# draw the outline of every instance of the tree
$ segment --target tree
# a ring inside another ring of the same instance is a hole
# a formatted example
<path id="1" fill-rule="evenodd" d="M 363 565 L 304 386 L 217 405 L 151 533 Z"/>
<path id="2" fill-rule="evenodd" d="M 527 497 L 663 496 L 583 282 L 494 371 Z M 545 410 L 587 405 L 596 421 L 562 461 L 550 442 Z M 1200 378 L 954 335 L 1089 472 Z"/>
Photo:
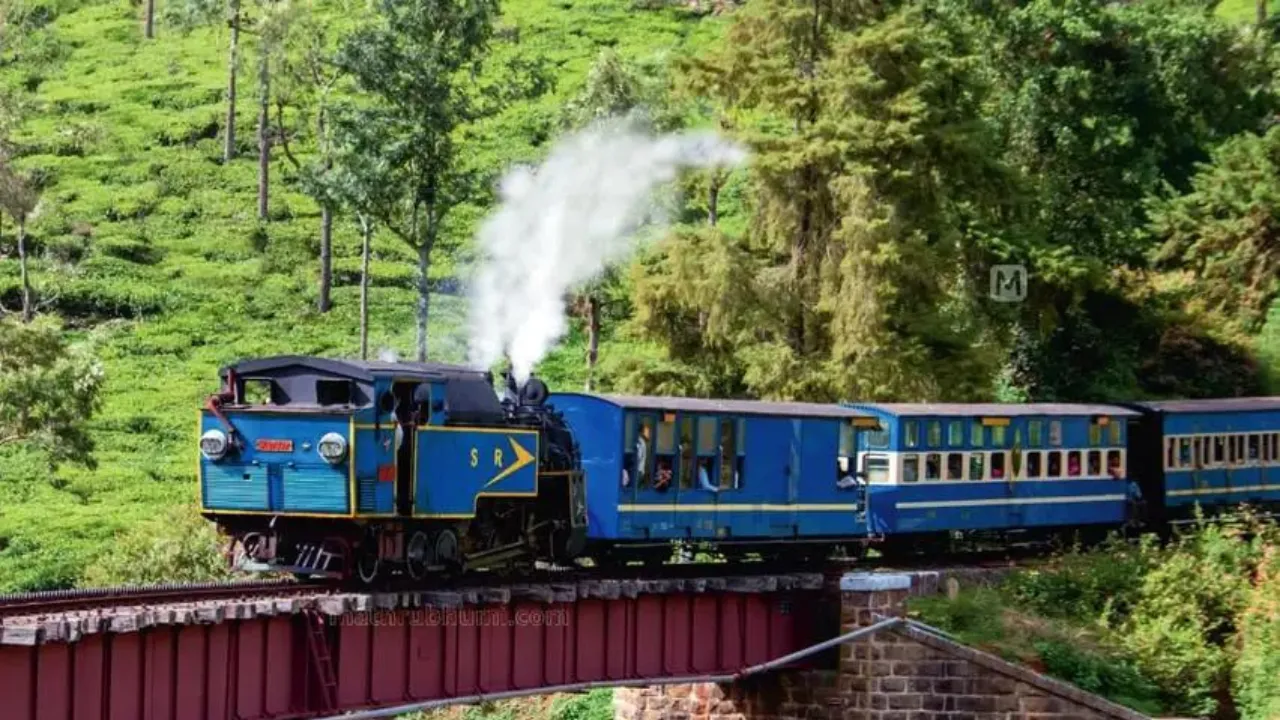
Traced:
<path id="1" fill-rule="evenodd" d="M 28 219 L 32 216 L 38 206 L 39 195 L 31 179 L 20 174 L 5 161 L 3 155 L 0 155 L 0 208 L 15 221 L 17 228 L 17 248 L 19 260 L 21 289 L 22 321 L 30 324 L 34 315 L 34 304 L 28 266 L 28 256 L 26 231 Z"/>
<path id="2" fill-rule="evenodd" d="M 351 108 L 347 144 L 386 161 L 388 187 L 395 190 L 394 197 L 381 197 L 371 211 L 376 219 L 415 251 L 417 258 L 417 360 L 426 360 L 431 258 L 452 209 L 487 192 L 486 173 L 465 165 L 453 135 L 461 126 L 498 112 L 508 100 L 540 94 L 546 85 L 539 66 L 525 77 L 510 74 L 491 86 L 476 82 L 498 11 L 497 0 L 377 0 L 378 19 L 346 37 L 338 56 L 340 67 L 352 77 L 357 88 L 373 101 L 370 107 Z M 468 85 L 479 85 L 478 91 L 468 92 Z"/>
<path id="3" fill-rule="evenodd" d="M 564 124 L 569 127 L 579 129 L 596 121 L 629 113 L 641 106 L 644 102 L 642 85 L 635 70 L 618 56 L 616 52 L 607 48 L 600 53 L 588 74 L 583 89 L 565 107 Z M 585 322 L 588 335 L 585 390 L 591 392 L 599 351 L 602 305 L 608 288 L 618 283 L 617 269 L 612 267 L 580 289 L 572 305 Z"/>
<path id="4" fill-rule="evenodd" d="M 1271 306 L 1280 296 L 1280 126 L 1274 126 L 1263 135 L 1245 133 L 1220 145 L 1191 181 L 1191 190 L 1185 194 L 1150 202 L 1150 235 L 1160 243 L 1154 255 L 1156 266 L 1187 277 L 1190 283 L 1182 283 L 1189 309 L 1210 314 L 1222 329 L 1250 336 L 1260 329 Z"/>
<path id="5" fill-rule="evenodd" d="M 981 115 L 986 89 L 974 58 L 983 51 L 960 23 L 911 3 L 834 5 L 806 0 L 760 0 L 739 10 L 725 40 L 710 53 L 683 65 L 692 87 L 722 109 L 723 119 L 752 148 L 751 215 L 746 237 L 732 237 L 715 226 L 681 230 L 650 257 L 636 282 L 637 322 L 645 337 L 658 340 L 700 386 L 767 397 L 805 399 L 974 397 L 988 390 L 998 362 L 982 343 L 991 330 L 973 289 L 983 261 L 992 251 L 986 228 L 994 226 L 1011 194 L 1011 181 L 992 159 L 992 130 Z"/>
<path id="6" fill-rule="evenodd" d="M 155 0 L 145 0 L 144 5 L 144 37 L 147 39 L 154 39 Z"/>
<path id="7" fill-rule="evenodd" d="M 71 347 L 64 339 L 56 321 L 43 317 L 33 323 L 18 324 L 0 317 L 0 447 L 18 442 L 43 449 L 54 463 L 67 460 L 92 465 L 92 442 L 87 432 L 86 423 L 101 405 L 102 369 L 87 347 Z"/>
<path id="8" fill-rule="evenodd" d="M 285 49 L 279 55 L 281 64 L 275 97 L 277 113 L 277 132 L 285 157 L 299 174 L 304 191 L 315 199 L 321 210 L 320 240 L 319 245 L 320 277 L 317 306 L 319 312 L 326 313 L 331 307 L 332 267 L 332 234 L 334 210 L 341 202 L 332 196 L 327 176 L 333 166 L 333 140 L 329 118 L 332 95 L 342 76 L 332 61 L 332 52 L 325 26 L 311 13 L 303 13 L 286 26 Z M 316 154 L 304 164 L 293 153 L 289 143 L 290 133 L 285 124 L 285 108 L 292 106 L 301 115 L 299 125 L 311 124 L 315 140 Z"/>

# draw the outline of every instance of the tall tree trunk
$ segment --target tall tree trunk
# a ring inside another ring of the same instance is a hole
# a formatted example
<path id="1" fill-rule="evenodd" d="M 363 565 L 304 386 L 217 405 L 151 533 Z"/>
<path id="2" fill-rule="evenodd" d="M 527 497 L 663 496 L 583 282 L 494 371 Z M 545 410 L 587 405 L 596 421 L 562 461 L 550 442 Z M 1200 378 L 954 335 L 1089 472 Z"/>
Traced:
<path id="1" fill-rule="evenodd" d="M 262 48 L 259 66 L 259 110 L 257 130 L 257 138 L 259 151 L 258 166 L 258 218 L 263 221 L 268 220 L 269 212 L 268 202 L 269 196 L 269 169 L 271 146 L 269 122 L 270 74 L 270 55 L 266 48 Z"/>
<path id="2" fill-rule="evenodd" d="M 145 4 L 144 35 L 146 39 L 154 39 L 154 33 L 155 0 L 146 0 Z"/>
<path id="3" fill-rule="evenodd" d="M 416 320 L 416 337 L 417 353 L 416 358 L 418 362 L 425 362 L 427 358 L 427 338 L 429 307 L 429 288 L 428 275 L 430 267 L 430 257 L 433 237 L 422 244 L 418 248 L 418 294 Z"/>
<path id="4" fill-rule="evenodd" d="M 322 313 L 328 312 L 331 308 L 332 260 L 332 227 L 333 215 L 331 207 L 327 203 L 322 206 L 320 245 L 320 282 L 318 304 L 318 310 Z"/>
<path id="5" fill-rule="evenodd" d="M 229 0 L 230 49 L 229 54 L 227 101 L 226 132 L 224 151 L 224 161 L 230 162 L 236 155 L 235 143 L 236 128 L 235 115 L 237 98 L 236 87 L 238 64 L 238 47 L 240 27 L 240 0 Z"/>
<path id="6" fill-rule="evenodd" d="M 587 371 L 585 388 L 588 392 L 592 391 L 594 370 L 598 360 L 600 325 L 600 303 L 598 298 L 595 294 L 591 294 L 586 297 L 588 320 L 588 338 Z"/>
<path id="7" fill-rule="evenodd" d="M 25 216 L 19 216 L 17 220 L 18 231 L 17 244 L 20 268 L 21 295 L 22 307 L 22 323 L 28 323 L 32 321 L 34 313 L 27 258 L 25 222 Z"/>
<path id="8" fill-rule="evenodd" d="M 1255 5 L 1257 24 L 1261 26 L 1266 23 L 1268 12 L 1268 4 L 1269 0 L 1256 0 Z"/>
<path id="9" fill-rule="evenodd" d="M 710 226 L 715 227 L 718 221 L 718 197 L 722 182 L 718 171 L 713 170 L 710 181 L 708 200 L 708 220 Z"/>
<path id="10" fill-rule="evenodd" d="M 361 213 L 360 218 L 362 237 L 362 266 L 360 292 L 360 359 L 366 359 L 368 350 L 368 300 L 370 280 L 370 273 L 369 269 L 371 250 L 372 224 L 368 217 Z"/>

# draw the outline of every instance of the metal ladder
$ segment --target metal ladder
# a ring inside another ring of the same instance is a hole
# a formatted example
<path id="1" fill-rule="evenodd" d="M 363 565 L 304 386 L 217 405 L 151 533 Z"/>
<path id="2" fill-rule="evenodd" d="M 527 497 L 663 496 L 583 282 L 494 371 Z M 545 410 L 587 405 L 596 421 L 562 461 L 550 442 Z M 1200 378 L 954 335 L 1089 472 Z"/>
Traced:
<path id="1" fill-rule="evenodd" d="M 307 629 L 307 638 L 311 661 L 321 690 L 321 699 L 325 710 L 337 710 L 337 682 L 329 649 L 329 641 L 326 631 L 324 618 L 315 608 L 306 608 L 303 613 L 303 620 Z"/>

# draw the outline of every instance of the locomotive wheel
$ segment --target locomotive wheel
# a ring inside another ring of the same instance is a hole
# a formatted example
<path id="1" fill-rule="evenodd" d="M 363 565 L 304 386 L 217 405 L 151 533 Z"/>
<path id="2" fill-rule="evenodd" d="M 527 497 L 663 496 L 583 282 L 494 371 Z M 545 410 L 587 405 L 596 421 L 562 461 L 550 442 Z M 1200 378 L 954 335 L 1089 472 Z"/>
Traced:
<path id="1" fill-rule="evenodd" d="M 457 534 L 451 529 L 446 529 L 439 532 L 434 542 L 434 558 L 441 564 L 454 567 L 461 565 L 460 546 Z"/>
<path id="2" fill-rule="evenodd" d="M 426 576 L 428 567 L 433 564 L 434 556 L 433 548 L 426 533 L 420 530 L 414 532 L 411 537 L 406 550 L 406 569 L 410 577 L 415 580 L 421 580 Z"/>

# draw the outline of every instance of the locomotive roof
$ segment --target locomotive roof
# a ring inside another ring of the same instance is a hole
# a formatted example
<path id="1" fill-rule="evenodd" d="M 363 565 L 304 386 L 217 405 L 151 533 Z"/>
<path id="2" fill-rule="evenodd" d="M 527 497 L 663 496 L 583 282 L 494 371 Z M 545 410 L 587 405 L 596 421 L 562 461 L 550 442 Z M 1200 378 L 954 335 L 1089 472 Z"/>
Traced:
<path id="1" fill-rule="evenodd" d="M 783 416 L 822 418 L 842 418 L 865 417 L 864 413 L 834 404 L 829 404 L 723 399 L 712 399 L 654 396 L 636 396 L 583 393 L 556 393 L 560 395 L 578 395 L 600 399 L 625 409 L 704 413 L 715 414 Z"/>
<path id="2" fill-rule="evenodd" d="M 1237 412 L 1280 411 L 1280 397 L 1272 396 L 1255 397 L 1225 398 L 1181 400 L 1138 402 L 1133 404 L 1150 410 L 1168 412 Z"/>
<path id="3" fill-rule="evenodd" d="M 246 360 L 224 367 L 219 374 L 225 376 L 229 369 L 242 376 L 253 375 L 293 367 L 303 367 L 370 383 L 377 376 L 391 376 L 425 380 L 463 377 L 486 380 L 488 373 L 460 366 L 438 363 L 394 362 L 322 358 L 311 356 L 282 355 L 270 357 Z"/>
<path id="4" fill-rule="evenodd" d="M 1124 417 L 1141 415 L 1136 411 L 1117 405 L 1053 403 L 857 403 L 850 403 L 848 407 L 882 412 L 897 416 L 989 416 L 1007 417 L 1024 416 L 1087 416 L 1100 415 Z"/>

